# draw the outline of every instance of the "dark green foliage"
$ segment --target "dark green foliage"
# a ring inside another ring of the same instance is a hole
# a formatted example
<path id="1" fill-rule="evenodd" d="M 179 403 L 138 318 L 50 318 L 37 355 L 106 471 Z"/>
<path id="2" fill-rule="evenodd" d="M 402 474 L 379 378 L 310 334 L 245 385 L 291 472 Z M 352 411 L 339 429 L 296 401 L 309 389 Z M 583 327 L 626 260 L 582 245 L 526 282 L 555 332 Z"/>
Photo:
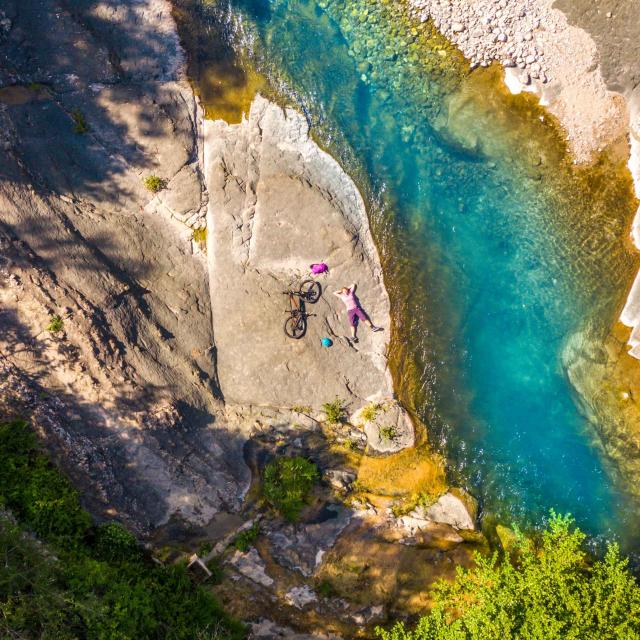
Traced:
<path id="1" fill-rule="evenodd" d="M 35 436 L 24 421 L 14 421 L 0 425 L 0 503 L 9 508 L 31 529 L 40 537 L 66 545 L 75 546 L 81 543 L 90 526 L 90 518 L 79 505 L 77 493 L 66 479 L 51 465 L 46 457 L 37 449 Z"/>
<path id="2" fill-rule="evenodd" d="M 126 529 L 121 524 L 114 522 L 110 522 L 97 527 L 95 531 L 95 540 L 93 546 L 96 556 L 103 560 L 106 560 L 114 563 L 140 560 L 142 555 L 141 550 L 135 537 Z"/>
<path id="3" fill-rule="evenodd" d="M 382 640 L 640 640 L 640 587 L 627 569 L 627 561 L 621 558 L 616 545 L 610 545 L 603 560 L 590 563 L 583 549 L 584 534 L 574 527 L 571 518 L 553 515 L 538 547 L 519 535 L 513 557 L 500 560 L 496 554 L 491 557 L 476 556 L 476 568 L 469 570 L 459 569 L 454 583 L 441 583 L 435 590 L 435 608 L 410 631 L 401 623 L 389 631 L 377 630 Z"/>
<path id="4" fill-rule="evenodd" d="M 235 539 L 233 543 L 236 549 L 244 553 L 246 553 L 253 544 L 259 535 L 260 532 L 259 523 L 255 522 L 252 527 L 240 533 Z"/>
<path id="5" fill-rule="evenodd" d="M 263 481 L 263 494 L 268 503 L 282 514 L 288 521 L 293 522 L 297 520 L 312 488 L 319 478 L 319 473 L 315 464 L 299 456 L 290 458 L 278 458 L 268 463 L 264 470 Z"/>
<path id="6" fill-rule="evenodd" d="M 159 566 L 145 555 L 133 536 L 120 525 L 112 522 L 93 528 L 88 516 L 79 505 L 77 493 L 38 449 L 35 437 L 24 421 L 0 424 L 0 503 L 11 510 L 26 528 L 36 533 L 47 544 L 39 544 L 25 535 L 22 527 L 12 523 L 8 516 L 0 514 L 0 638 L 62 640 L 190 640 L 200 638 L 236 639 L 244 636 L 243 627 L 227 617 L 211 594 L 191 581 L 185 565 Z"/>

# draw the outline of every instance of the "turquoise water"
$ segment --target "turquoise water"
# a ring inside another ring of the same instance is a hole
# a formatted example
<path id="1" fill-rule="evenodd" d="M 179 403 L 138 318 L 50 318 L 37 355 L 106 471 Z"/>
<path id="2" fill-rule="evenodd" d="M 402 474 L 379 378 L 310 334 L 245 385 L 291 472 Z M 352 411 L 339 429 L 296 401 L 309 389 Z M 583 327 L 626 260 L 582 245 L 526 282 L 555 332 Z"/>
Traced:
<path id="1" fill-rule="evenodd" d="M 620 299 L 612 283 L 627 274 L 624 256 L 616 256 L 614 248 L 626 231 L 622 222 L 610 221 L 609 236 L 601 238 L 575 222 L 576 208 L 590 209 L 593 203 L 579 201 L 579 185 L 568 185 L 566 191 L 544 173 L 545 165 L 556 161 L 553 150 L 530 141 L 505 115 L 475 93 L 461 99 L 465 84 L 452 53 L 427 52 L 412 63 L 402 51 L 412 44 L 405 28 L 385 33 L 384 20 L 357 13 L 357 2 L 232 1 L 248 52 L 283 94 L 303 109 L 314 126 L 316 138 L 343 162 L 371 202 L 370 216 L 385 263 L 394 312 L 419 362 L 420 389 L 418 410 L 431 428 L 431 439 L 448 454 L 454 477 L 481 497 L 485 511 L 523 525 L 539 524 L 550 508 L 574 514 L 581 525 L 593 535 L 635 534 L 635 526 L 593 440 L 593 431 L 579 411 L 560 361 L 565 341 L 582 326 L 583 317 L 600 317 L 610 323 Z M 599 262 L 608 250 L 613 256 L 605 269 Z"/>

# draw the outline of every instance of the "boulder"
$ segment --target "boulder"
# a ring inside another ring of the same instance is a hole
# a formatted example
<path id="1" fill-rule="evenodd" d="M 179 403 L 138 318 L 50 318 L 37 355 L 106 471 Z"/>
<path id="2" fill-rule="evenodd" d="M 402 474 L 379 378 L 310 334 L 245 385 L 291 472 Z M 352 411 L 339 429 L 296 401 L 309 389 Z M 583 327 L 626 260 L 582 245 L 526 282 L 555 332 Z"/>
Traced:
<path id="1" fill-rule="evenodd" d="M 459 489 L 456 491 L 452 490 L 440 497 L 437 502 L 427 509 L 425 513 L 425 518 L 432 521 L 451 525 L 454 529 L 470 530 L 475 529 L 475 520 L 477 516 L 477 504 L 473 498 L 467 493 Z"/>
<path id="2" fill-rule="evenodd" d="M 351 416 L 351 423 L 363 429 L 367 437 L 368 447 L 375 452 L 382 453 L 394 453 L 403 449 L 413 446 L 415 441 L 414 427 L 410 417 L 398 402 L 392 399 L 387 399 L 379 402 L 371 401 L 362 407 Z"/>
<path id="3" fill-rule="evenodd" d="M 285 595 L 285 601 L 291 606 L 301 609 L 310 604 L 317 602 L 317 596 L 313 590 L 307 585 L 292 587 Z"/>

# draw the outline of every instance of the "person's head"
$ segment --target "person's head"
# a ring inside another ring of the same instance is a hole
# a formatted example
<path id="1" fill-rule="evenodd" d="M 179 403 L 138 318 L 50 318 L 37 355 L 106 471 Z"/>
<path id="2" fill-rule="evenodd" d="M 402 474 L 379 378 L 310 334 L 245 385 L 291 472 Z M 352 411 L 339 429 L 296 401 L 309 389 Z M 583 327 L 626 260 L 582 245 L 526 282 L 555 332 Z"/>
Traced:
<path id="1" fill-rule="evenodd" d="M 344 294 L 348 294 L 349 292 L 349 288 L 347 287 L 342 287 L 340 291 L 340 293 Z"/>

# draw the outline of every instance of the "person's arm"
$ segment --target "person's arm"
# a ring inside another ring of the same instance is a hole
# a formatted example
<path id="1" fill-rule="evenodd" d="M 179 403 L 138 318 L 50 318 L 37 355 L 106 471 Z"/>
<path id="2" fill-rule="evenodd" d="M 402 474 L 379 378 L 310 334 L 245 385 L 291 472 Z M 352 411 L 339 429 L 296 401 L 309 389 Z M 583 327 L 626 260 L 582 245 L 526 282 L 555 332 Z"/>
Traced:
<path id="1" fill-rule="evenodd" d="M 341 292 L 340 290 L 339 291 L 335 291 L 334 290 L 333 295 L 340 297 L 341 296 Z"/>
<path id="2" fill-rule="evenodd" d="M 350 288 L 350 291 L 354 294 L 357 287 L 357 283 L 353 283 Z"/>

